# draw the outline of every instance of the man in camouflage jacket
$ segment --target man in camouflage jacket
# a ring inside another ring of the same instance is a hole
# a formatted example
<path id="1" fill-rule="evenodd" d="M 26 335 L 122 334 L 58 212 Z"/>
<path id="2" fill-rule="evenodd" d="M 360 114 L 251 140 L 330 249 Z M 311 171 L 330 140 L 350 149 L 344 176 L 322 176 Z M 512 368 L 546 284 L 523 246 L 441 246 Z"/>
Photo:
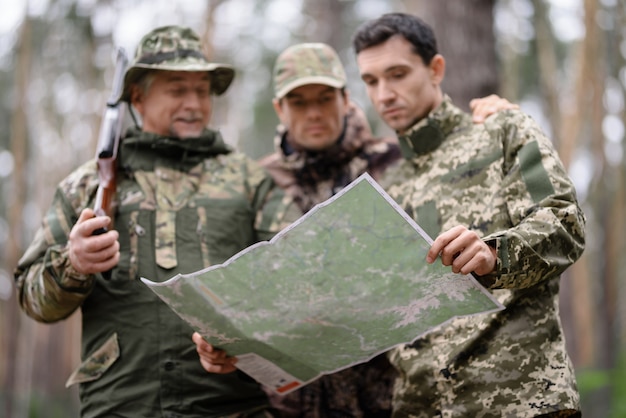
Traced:
<path id="1" fill-rule="evenodd" d="M 89 161 L 60 182 L 52 203 L 34 240 L 20 261 L 15 273 L 20 305 L 27 314 L 36 320 L 49 323 L 64 319 L 80 308 L 82 315 L 82 364 L 70 378 L 67 385 L 80 383 L 81 417 L 248 417 L 267 416 L 268 398 L 258 384 L 240 372 L 223 375 L 208 375 L 201 366 L 191 337 L 193 330 L 140 281 L 140 277 L 163 281 L 179 273 L 189 273 L 223 261 L 258 240 L 259 233 L 272 234 L 254 221 L 260 193 L 271 181 L 260 166 L 226 146 L 219 133 L 205 128 L 211 113 L 211 94 L 221 95 L 228 88 L 235 74 L 231 67 L 209 62 L 203 54 L 198 36 L 188 28 L 162 27 L 147 33 L 138 47 L 133 64 L 126 72 L 121 100 L 128 101 L 141 116 L 142 130 L 132 128 L 121 142 L 118 159 L 117 208 L 112 225 L 108 216 L 94 216 L 93 207 L 98 182 L 96 161 Z M 94 236 L 93 231 L 107 226 L 109 232 Z M 107 281 L 101 273 L 112 269 L 111 276 Z"/>
<path id="2" fill-rule="evenodd" d="M 306 213 L 315 205 L 328 199 L 364 172 L 378 178 L 386 168 L 399 160 L 401 155 L 397 140 L 374 138 L 363 111 L 350 101 L 346 85 L 345 71 L 335 50 L 324 43 L 304 43 L 289 47 L 278 56 L 274 69 L 274 107 L 280 120 L 275 139 L 275 152 L 260 160 L 285 193 L 285 198 L 297 205 L 301 213 Z M 323 377 L 288 395 L 270 395 L 271 404 L 279 409 L 283 417 L 378 417 L 389 416 L 391 409 L 391 392 L 396 373 L 384 354 L 365 364 Z"/>
<path id="3" fill-rule="evenodd" d="M 389 356 L 401 375 L 394 389 L 393 417 L 579 417 L 579 397 L 572 365 L 566 352 L 558 305 L 559 275 L 580 256 L 584 248 L 584 216 L 577 202 L 575 189 L 550 141 L 532 119 L 519 111 L 504 111 L 487 119 L 483 125 L 472 124 L 470 116 L 456 108 L 440 88 L 446 63 L 438 52 L 432 29 L 415 16 L 393 13 L 365 23 L 358 30 L 353 40 L 360 72 L 372 103 L 386 123 L 398 133 L 405 160 L 401 164 L 387 171 L 381 183 L 390 194 L 435 240 L 425 261 L 442 263 L 463 274 L 471 273 L 507 308 L 496 313 L 451 321 L 411 344 L 394 349 Z"/>

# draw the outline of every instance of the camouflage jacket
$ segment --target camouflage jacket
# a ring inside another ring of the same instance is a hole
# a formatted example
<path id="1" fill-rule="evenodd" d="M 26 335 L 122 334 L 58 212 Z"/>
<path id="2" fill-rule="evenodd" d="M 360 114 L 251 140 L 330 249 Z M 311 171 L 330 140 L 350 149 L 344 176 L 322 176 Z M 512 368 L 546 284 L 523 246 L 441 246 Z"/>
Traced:
<path id="1" fill-rule="evenodd" d="M 395 349 L 390 353 L 391 360 L 399 369 L 403 379 L 395 388 L 394 417 L 440 416 L 445 417 L 532 417 L 561 410 L 578 410 L 579 397 L 560 322 L 558 305 L 559 275 L 581 255 L 584 247 L 584 216 L 577 202 L 575 190 L 550 141 L 531 118 L 518 111 L 503 111 L 489 117 L 483 125 L 473 125 L 469 115 L 456 108 L 446 96 L 441 105 L 399 140 L 406 158 L 397 168 L 387 171 L 381 183 L 394 199 L 433 237 L 457 225 L 464 225 L 475 231 L 497 251 L 497 267 L 493 274 L 477 278 L 507 308 L 496 313 L 452 321 L 408 346 Z"/>
<path id="2" fill-rule="evenodd" d="M 389 165 L 401 160 L 400 148 L 395 140 L 373 138 L 365 114 L 352 103 L 347 117 L 343 136 L 335 146 L 323 152 L 284 152 L 288 133 L 283 125 L 278 126 L 275 141 L 276 152 L 262 159 L 261 164 L 266 168 L 286 194 L 287 204 L 280 207 L 299 206 L 282 217 L 282 226 L 286 225 L 317 204 L 325 201 L 366 171 L 377 179 Z M 282 417 L 324 418 L 333 416 L 352 417 L 384 417 L 390 415 L 392 386 L 397 373 L 383 354 L 371 361 L 331 375 L 324 376 L 297 391 L 284 395 L 269 394 L 272 405 L 280 411 Z M 281 216 L 276 216 L 274 208 L 268 203 L 274 222 L 281 220 Z M 278 192 L 272 196 L 278 198 Z"/>
<path id="3" fill-rule="evenodd" d="M 191 337 L 193 330 L 140 281 L 140 277 L 163 281 L 179 273 L 189 273 L 223 261 L 256 241 L 261 225 L 255 225 L 256 194 L 272 181 L 257 164 L 240 154 L 231 152 L 216 132 L 208 131 L 203 138 L 179 140 L 135 132 L 123 140 L 120 148 L 117 190 L 118 204 L 114 225 L 119 234 L 121 259 L 108 281 L 100 275 L 81 275 L 73 270 L 68 259 L 67 241 L 70 230 L 83 208 L 92 207 L 97 187 L 96 163 L 91 160 L 76 170 L 60 183 L 51 206 L 34 240 L 19 263 L 15 275 L 21 308 L 37 321 L 50 322 L 61 320 L 80 308 L 82 315 L 82 364 L 67 383 L 80 383 L 81 417 L 182 417 L 216 417 L 267 405 L 267 396 L 253 380 L 239 372 L 223 375 L 207 373 L 201 365 Z"/>

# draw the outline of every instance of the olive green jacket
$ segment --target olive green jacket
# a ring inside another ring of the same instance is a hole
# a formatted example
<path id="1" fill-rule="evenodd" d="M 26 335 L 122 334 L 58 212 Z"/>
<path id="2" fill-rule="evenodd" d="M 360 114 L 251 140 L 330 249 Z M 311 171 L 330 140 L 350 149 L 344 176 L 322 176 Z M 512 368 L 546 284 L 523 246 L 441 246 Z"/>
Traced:
<path id="1" fill-rule="evenodd" d="M 64 319 L 79 308 L 82 314 L 82 364 L 70 378 L 67 384 L 80 383 L 81 417 L 213 417 L 263 407 L 268 401 L 257 383 L 240 372 L 223 375 L 207 373 L 202 367 L 191 338 L 193 330 L 140 281 L 140 276 L 161 282 L 179 273 L 189 273 L 224 261 L 234 254 L 273 232 L 256 223 L 256 210 L 273 183 L 261 168 L 242 154 L 231 152 L 217 132 L 207 131 L 202 138 L 178 140 L 135 131 L 125 138 L 120 146 L 117 185 L 117 208 L 113 225 L 119 233 L 121 259 L 108 281 L 100 275 L 82 275 L 73 270 L 69 262 L 67 244 L 69 232 L 84 208 L 92 207 L 98 182 L 95 161 L 89 161 L 65 178 L 57 188 L 53 201 L 32 243 L 18 264 L 15 275 L 20 305 L 29 316 L 41 322 L 52 322 Z"/>

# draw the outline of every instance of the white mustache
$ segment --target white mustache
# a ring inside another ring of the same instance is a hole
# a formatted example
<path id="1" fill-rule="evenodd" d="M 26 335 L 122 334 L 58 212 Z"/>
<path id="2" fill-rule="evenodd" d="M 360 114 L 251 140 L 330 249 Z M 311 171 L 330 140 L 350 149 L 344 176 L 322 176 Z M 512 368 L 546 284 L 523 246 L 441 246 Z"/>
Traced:
<path id="1" fill-rule="evenodd" d="M 202 114 L 200 113 L 192 113 L 190 114 L 182 115 L 175 118 L 186 122 L 194 122 L 201 121 L 202 119 Z"/>

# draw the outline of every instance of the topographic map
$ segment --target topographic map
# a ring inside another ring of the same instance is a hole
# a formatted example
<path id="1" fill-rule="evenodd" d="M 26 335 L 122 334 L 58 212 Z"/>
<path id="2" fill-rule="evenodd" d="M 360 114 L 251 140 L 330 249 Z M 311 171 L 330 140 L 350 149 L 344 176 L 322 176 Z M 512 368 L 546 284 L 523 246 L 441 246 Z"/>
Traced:
<path id="1" fill-rule="evenodd" d="M 283 394 L 297 389 L 319 377 L 366 361 L 398 344 L 411 342 L 431 329 L 456 317 L 497 311 L 504 308 L 470 275 L 455 274 L 438 262 L 427 264 L 425 258 L 432 241 L 379 186 L 369 175 L 364 174 L 334 197 L 312 209 L 309 213 L 267 242 L 258 243 L 237 254 L 224 263 L 187 275 L 178 275 L 161 284 L 142 278 L 145 283 L 184 320 L 214 345 L 238 357 L 237 367 L 261 383 Z"/>

